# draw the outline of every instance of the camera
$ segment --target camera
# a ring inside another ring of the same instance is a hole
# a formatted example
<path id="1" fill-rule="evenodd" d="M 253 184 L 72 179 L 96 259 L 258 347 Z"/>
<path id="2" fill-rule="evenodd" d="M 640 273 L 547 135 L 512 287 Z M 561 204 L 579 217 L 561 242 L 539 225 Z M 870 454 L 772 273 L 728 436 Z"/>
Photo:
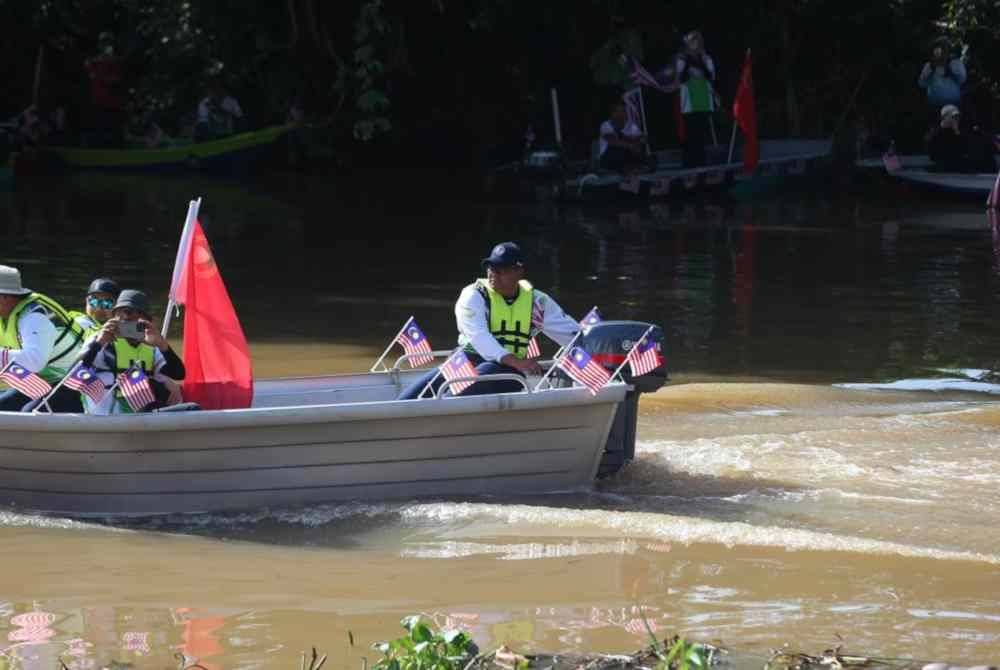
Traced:
<path id="1" fill-rule="evenodd" d="M 127 339 L 138 340 L 144 339 L 147 326 L 147 322 L 137 321 L 122 321 L 118 323 L 117 335 Z"/>

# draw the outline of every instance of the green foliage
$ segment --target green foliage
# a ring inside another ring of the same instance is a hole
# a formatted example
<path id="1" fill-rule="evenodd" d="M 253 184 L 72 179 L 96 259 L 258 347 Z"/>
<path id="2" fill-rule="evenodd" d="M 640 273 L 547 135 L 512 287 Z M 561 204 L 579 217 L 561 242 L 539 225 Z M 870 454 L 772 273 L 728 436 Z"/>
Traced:
<path id="1" fill-rule="evenodd" d="M 644 615 L 642 619 L 647 632 L 651 640 L 651 649 L 658 659 L 657 670 L 706 670 L 713 662 L 714 648 L 710 646 L 688 641 L 682 637 L 676 636 L 665 644 L 656 637 Z"/>
<path id="2" fill-rule="evenodd" d="M 373 670 L 461 670 L 478 652 L 477 647 L 468 635 L 461 631 L 448 631 L 436 632 L 421 620 L 420 616 L 414 615 L 401 619 L 401 624 L 409 633 L 394 640 L 374 644 L 373 648 L 384 656 L 374 664 Z"/>

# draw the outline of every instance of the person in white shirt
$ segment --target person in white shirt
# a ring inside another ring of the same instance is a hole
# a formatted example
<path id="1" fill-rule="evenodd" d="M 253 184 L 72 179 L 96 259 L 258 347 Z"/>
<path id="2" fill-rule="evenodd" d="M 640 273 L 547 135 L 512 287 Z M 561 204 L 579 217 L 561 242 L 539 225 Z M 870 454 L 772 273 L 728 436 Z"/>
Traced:
<path id="1" fill-rule="evenodd" d="M 214 81 L 209 90 L 209 95 L 200 102 L 198 107 L 195 134 L 196 140 L 208 140 L 232 134 L 241 129 L 244 113 L 237 100 L 229 94 L 221 83 Z"/>
<path id="2" fill-rule="evenodd" d="M 628 119 L 624 103 L 619 101 L 612 105 L 611 117 L 600 125 L 599 151 L 601 168 L 615 172 L 624 172 L 633 167 L 640 167 L 643 163 L 643 154 L 645 138 L 640 128 L 635 122 Z"/>
<path id="3" fill-rule="evenodd" d="M 540 332 L 561 345 L 569 343 L 580 328 L 578 322 L 567 315 L 555 300 L 526 281 L 523 256 L 519 246 L 512 241 L 495 245 L 490 255 L 481 262 L 488 275 L 463 288 L 455 306 L 456 321 L 459 333 L 458 344 L 462 347 L 480 375 L 506 373 L 525 375 L 542 373 L 541 365 L 527 354 L 530 340 Z M 520 391 L 523 386 L 515 381 L 484 381 L 473 384 L 463 391 L 461 395 L 476 395 Z M 400 393 L 400 399 L 416 399 L 431 380 L 435 389 L 443 381 L 434 369 Z"/>
<path id="4" fill-rule="evenodd" d="M 68 312 L 52 299 L 22 286 L 20 273 L 16 268 L 0 265 L 0 371 L 15 365 L 37 375 L 50 385 L 56 385 L 70 368 L 78 352 L 82 333 L 72 325 Z M 62 386 L 47 402 L 53 412 L 82 412 L 78 393 Z M 0 411 L 20 411 L 32 401 L 30 397 L 12 388 L 0 393 Z"/>

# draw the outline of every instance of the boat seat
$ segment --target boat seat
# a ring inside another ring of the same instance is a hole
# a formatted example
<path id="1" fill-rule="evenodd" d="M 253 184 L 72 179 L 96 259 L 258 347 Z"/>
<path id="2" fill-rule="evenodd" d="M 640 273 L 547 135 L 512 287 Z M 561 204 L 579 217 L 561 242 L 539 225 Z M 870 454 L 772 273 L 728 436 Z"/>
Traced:
<path id="1" fill-rule="evenodd" d="M 183 412 L 186 411 L 199 411 L 202 409 L 198 403 L 192 402 L 184 402 L 178 404 L 165 407 L 158 409 L 152 410 L 152 413 Z"/>

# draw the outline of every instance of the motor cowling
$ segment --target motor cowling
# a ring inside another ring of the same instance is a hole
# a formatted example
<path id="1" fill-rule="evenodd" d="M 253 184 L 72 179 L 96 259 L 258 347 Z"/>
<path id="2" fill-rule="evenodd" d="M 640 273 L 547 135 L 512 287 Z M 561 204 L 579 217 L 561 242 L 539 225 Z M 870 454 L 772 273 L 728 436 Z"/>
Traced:
<path id="1" fill-rule="evenodd" d="M 643 322 L 618 320 L 620 321 L 603 321 L 588 328 L 580 339 L 580 346 L 609 371 L 613 372 L 624 362 L 627 354 L 641 339 L 648 329 L 652 328 L 648 336 L 654 343 L 662 361 L 661 365 L 643 376 L 633 377 L 630 366 L 626 365 L 622 370 L 622 377 L 625 382 L 631 384 L 640 392 L 654 392 L 663 386 L 668 379 L 663 347 L 664 335 L 661 327 Z"/>
<path id="2" fill-rule="evenodd" d="M 603 321 L 586 329 L 580 340 L 580 346 L 607 369 L 612 372 L 621 366 L 626 356 L 648 331 L 661 357 L 661 364 L 646 374 L 637 377 L 633 376 L 629 365 L 622 367 L 622 379 L 633 387 L 618 406 L 596 475 L 601 478 L 613 475 L 634 458 L 639 397 L 642 393 L 653 392 L 661 388 L 668 379 L 663 347 L 663 331 L 659 326 L 635 321 Z"/>

